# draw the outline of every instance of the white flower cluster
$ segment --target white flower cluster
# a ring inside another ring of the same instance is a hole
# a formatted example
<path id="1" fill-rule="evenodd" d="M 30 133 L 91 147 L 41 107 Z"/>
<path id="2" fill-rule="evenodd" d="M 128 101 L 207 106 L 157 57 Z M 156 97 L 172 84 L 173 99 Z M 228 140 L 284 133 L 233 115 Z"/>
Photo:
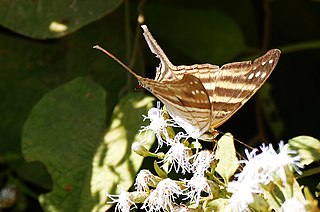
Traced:
<path id="1" fill-rule="evenodd" d="M 254 202 L 254 194 L 259 194 L 263 192 L 263 188 L 262 187 L 267 185 L 271 182 L 274 181 L 276 176 L 280 177 L 283 183 L 287 182 L 285 168 L 289 166 L 294 168 L 298 173 L 300 172 L 298 168 L 304 168 L 300 163 L 300 156 L 289 156 L 292 155 L 296 155 L 296 152 L 288 149 L 288 144 L 284 145 L 282 141 L 279 144 L 279 154 L 274 150 L 272 144 L 265 146 L 264 144 L 260 147 L 261 153 L 257 155 L 258 149 L 254 149 L 254 150 L 250 152 L 246 149 L 245 152 L 246 152 L 247 160 L 239 161 L 245 165 L 240 173 L 235 175 L 237 180 L 229 183 L 228 186 L 229 191 L 233 193 L 230 199 L 230 207 L 236 211 L 246 211 L 249 205 Z"/>
<path id="2" fill-rule="evenodd" d="M 142 128 L 141 132 L 148 130 L 152 130 L 156 136 L 158 143 L 158 147 L 156 153 L 165 143 L 169 148 L 160 161 L 161 167 L 169 173 L 173 170 L 177 173 L 185 174 L 189 173 L 191 177 L 188 179 L 173 180 L 169 178 L 155 176 L 149 170 L 141 170 L 138 174 L 135 181 L 135 187 L 136 191 L 147 195 L 142 202 L 141 208 L 149 212 L 164 211 L 188 211 L 185 205 L 176 203 L 177 198 L 181 197 L 183 201 L 190 200 L 188 205 L 193 204 L 196 208 L 205 199 L 212 197 L 212 181 L 208 179 L 208 174 L 214 169 L 215 154 L 211 151 L 206 150 L 198 151 L 194 154 L 189 146 L 184 143 L 190 136 L 179 131 L 172 139 L 167 130 L 168 127 L 177 127 L 177 124 L 172 120 L 164 118 L 164 112 L 158 104 L 157 108 L 150 109 L 147 116 L 144 116 L 144 120 L 150 120 L 150 125 Z M 300 158 L 297 156 L 290 157 L 297 152 L 288 149 L 288 145 L 284 145 L 280 142 L 280 150 L 278 154 L 271 145 L 266 146 L 262 144 L 260 155 L 256 148 L 251 152 L 246 150 L 247 160 L 240 161 L 244 166 L 242 171 L 235 176 L 236 180 L 224 186 L 230 192 L 229 199 L 229 206 L 232 211 L 247 211 L 250 204 L 254 202 L 254 194 L 261 194 L 263 190 L 261 186 L 266 185 L 275 179 L 275 176 L 279 176 L 282 181 L 287 182 L 285 168 L 290 166 L 297 170 L 303 167 L 299 164 Z M 130 197 L 130 193 L 122 190 L 121 195 L 108 195 L 112 201 L 111 203 L 117 203 L 116 210 L 125 212 L 136 206 Z M 148 150 L 139 147 L 147 139 L 142 139 L 142 142 L 133 145 L 134 151 L 141 155 L 145 156 L 149 154 L 141 153 Z"/>

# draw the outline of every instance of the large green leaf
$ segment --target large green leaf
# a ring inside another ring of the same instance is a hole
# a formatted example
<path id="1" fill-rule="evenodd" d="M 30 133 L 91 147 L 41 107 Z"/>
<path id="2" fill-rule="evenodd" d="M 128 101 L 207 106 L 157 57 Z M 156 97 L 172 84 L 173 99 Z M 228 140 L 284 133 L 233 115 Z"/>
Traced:
<path id="1" fill-rule="evenodd" d="M 109 16 L 95 23 L 85 27 L 73 34 L 57 40 L 46 41 L 38 41 L 7 33 L 0 30 L 0 91 L 1 97 L 0 112 L 0 153 L 9 152 L 20 153 L 20 142 L 22 127 L 30 111 L 34 105 L 45 93 L 58 86 L 79 76 L 83 76 L 91 78 L 103 85 L 108 94 L 109 100 L 107 103 L 107 117 L 106 121 L 109 122 L 113 109 L 119 99 L 119 93 L 125 85 L 127 78 L 126 72 L 117 64 L 96 50 L 91 48 L 96 44 L 100 44 L 116 55 L 125 55 L 125 47 L 124 42 L 125 32 L 119 26 L 124 20 L 118 16 Z M 119 57 L 124 61 L 123 57 Z"/>
<path id="2" fill-rule="evenodd" d="M 95 0 L 91 1 L 66 1 L 62 0 L 48 1 L 40 1 L 25 0 L 21 1 L 0 1 L 0 25 L 4 26 L 16 32 L 29 37 L 41 39 L 60 37 L 76 30 L 87 24 L 96 20 L 111 12 L 121 4 L 122 0 L 115 0 L 99 1 Z"/>
<path id="3" fill-rule="evenodd" d="M 151 105 L 152 98 L 138 94 L 127 96 L 114 111 L 111 126 L 105 137 L 106 95 L 101 86 L 82 78 L 78 78 L 56 89 L 44 96 L 31 112 L 24 127 L 22 147 L 23 155 L 27 161 L 40 161 L 44 163 L 52 177 L 53 189 L 50 193 L 41 196 L 40 201 L 46 211 L 96 211 L 109 208 L 105 204 L 107 192 L 112 193 L 118 183 L 126 189 L 131 186 L 135 175 L 141 164 L 143 158 L 131 153 L 130 143 L 135 140 L 142 119 L 140 114 L 145 114 Z"/>
<path id="4" fill-rule="evenodd" d="M 158 42 L 165 52 L 168 47 L 164 45 L 166 42 L 171 45 L 183 54 L 187 55 L 200 63 L 209 63 L 220 64 L 231 60 L 245 48 L 244 41 L 241 30 L 233 20 L 224 14 L 216 10 L 208 10 L 167 5 L 156 3 L 146 4 L 145 13 L 145 18 L 150 30 Z M 166 55 L 171 59 L 170 55 Z"/>

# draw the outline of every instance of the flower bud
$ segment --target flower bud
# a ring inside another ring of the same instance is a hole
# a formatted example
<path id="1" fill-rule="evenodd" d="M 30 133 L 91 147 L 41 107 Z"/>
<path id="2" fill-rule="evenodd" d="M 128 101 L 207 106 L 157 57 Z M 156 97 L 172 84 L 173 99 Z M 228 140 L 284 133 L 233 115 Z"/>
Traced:
<path id="1" fill-rule="evenodd" d="M 143 157 L 147 157 L 151 154 L 150 153 L 142 144 L 138 142 L 134 142 L 131 147 L 134 152 Z"/>

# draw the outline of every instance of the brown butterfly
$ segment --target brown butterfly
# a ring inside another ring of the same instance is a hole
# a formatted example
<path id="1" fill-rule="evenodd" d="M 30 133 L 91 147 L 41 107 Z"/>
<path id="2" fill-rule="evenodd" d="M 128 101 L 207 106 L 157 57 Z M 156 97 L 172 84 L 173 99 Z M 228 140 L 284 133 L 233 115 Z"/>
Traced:
<path id="1" fill-rule="evenodd" d="M 212 136 L 207 136 L 206 132 L 214 132 L 214 129 L 222 124 L 227 120 L 248 101 L 251 96 L 259 89 L 269 76 L 275 67 L 280 57 L 280 50 L 276 49 L 269 50 L 267 53 L 253 61 L 248 61 L 228 63 L 220 67 L 216 65 L 208 64 L 197 64 L 189 66 L 174 66 L 169 60 L 149 31 L 147 27 L 143 24 L 142 28 L 144 32 L 143 34 L 151 51 L 160 59 L 160 64 L 156 71 L 156 76 L 154 80 L 139 76 L 111 54 L 99 46 L 93 46 L 108 55 L 130 72 L 138 80 L 140 85 L 149 91 L 161 101 L 162 101 L 171 117 L 192 137 L 204 140 L 212 140 Z"/>

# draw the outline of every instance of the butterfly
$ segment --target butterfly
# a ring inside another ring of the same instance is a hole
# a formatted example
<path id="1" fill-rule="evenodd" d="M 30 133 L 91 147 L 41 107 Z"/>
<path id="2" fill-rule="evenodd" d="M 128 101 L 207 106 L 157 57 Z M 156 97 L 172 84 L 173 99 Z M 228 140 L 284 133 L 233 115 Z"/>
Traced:
<path id="1" fill-rule="evenodd" d="M 165 106 L 170 116 L 174 119 L 177 124 L 185 130 L 190 137 L 205 140 L 212 140 L 212 136 L 208 136 L 207 132 L 213 133 L 215 129 L 226 121 L 247 102 L 264 83 L 274 69 L 279 59 L 281 53 L 279 49 L 274 49 L 270 50 L 262 56 L 252 61 L 234 62 L 225 64 L 220 67 L 216 65 L 208 64 L 197 64 L 189 66 L 184 65 L 176 66 L 172 64 L 151 34 L 146 25 L 142 25 L 143 34 L 150 49 L 160 60 L 160 64 L 158 68 L 157 66 L 155 79 L 150 79 L 139 76 L 114 56 L 99 46 L 94 46 L 94 48 L 101 50 L 129 71 L 138 81 L 140 86 L 146 89 L 159 99 Z"/>

